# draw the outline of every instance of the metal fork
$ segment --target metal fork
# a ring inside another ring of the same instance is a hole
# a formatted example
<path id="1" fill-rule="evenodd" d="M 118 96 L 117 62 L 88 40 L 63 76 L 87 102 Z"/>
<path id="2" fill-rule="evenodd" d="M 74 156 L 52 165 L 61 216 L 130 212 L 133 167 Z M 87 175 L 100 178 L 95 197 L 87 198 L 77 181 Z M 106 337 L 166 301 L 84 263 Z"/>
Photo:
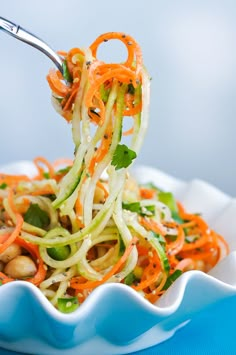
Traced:
<path id="1" fill-rule="evenodd" d="M 52 60 L 57 67 L 61 73 L 63 73 L 62 58 L 61 60 L 60 56 L 55 53 L 52 48 L 49 47 L 46 43 L 36 36 L 18 25 L 13 23 L 8 20 L 1 17 L 0 18 L 0 31 L 1 29 L 10 35 L 21 41 L 22 41 L 34 47 L 45 54 L 47 56 Z"/>

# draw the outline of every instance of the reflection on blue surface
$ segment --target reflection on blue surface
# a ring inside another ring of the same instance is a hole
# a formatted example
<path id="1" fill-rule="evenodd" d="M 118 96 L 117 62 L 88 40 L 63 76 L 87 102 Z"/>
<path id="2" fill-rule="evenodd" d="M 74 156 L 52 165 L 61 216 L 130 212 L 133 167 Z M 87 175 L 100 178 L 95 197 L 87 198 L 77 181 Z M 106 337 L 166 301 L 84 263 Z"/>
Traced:
<path id="1" fill-rule="evenodd" d="M 223 301 L 213 306 L 207 308 L 205 311 L 195 315 L 194 319 L 186 326 L 178 331 L 174 337 L 167 341 L 159 345 L 146 350 L 136 352 L 135 355 L 185 355 L 183 354 L 198 355 L 232 355 L 236 354 L 236 338 L 235 331 L 236 309 L 236 296 Z M 22 354 L 4 350 L 0 350 L 0 355 L 20 355 Z"/>
<path id="2" fill-rule="evenodd" d="M 236 341 L 235 330 L 236 308 L 236 298 L 234 297 L 223 301 L 213 306 L 207 308 L 205 311 L 195 315 L 194 319 L 185 327 L 179 330 L 174 337 L 158 346 L 150 348 L 150 349 L 137 352 L 134 355 L 182 355 L 186 354 L 197 355 L 219 355 L 236 354 Z"/>

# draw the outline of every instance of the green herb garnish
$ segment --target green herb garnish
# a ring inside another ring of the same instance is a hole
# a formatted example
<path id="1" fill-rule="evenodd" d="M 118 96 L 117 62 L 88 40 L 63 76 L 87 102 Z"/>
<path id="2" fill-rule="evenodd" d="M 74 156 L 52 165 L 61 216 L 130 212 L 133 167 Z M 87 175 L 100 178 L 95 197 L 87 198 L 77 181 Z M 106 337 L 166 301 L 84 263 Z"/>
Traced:
<path id="1" fill-rule="evenodd" d="M 49 225 L 50 221 L 48 214 L 43 210 L 40 208 L 38 204 L 31 204 L 24 216 L 24 221 L 36 227 L 43 228 L 43 229 L 47 227 Z"/>
<path id="2" fill-rule="evenodd" d="M 4 190 L 5 189 L 6 189 L 8 185 L 6 183 L 2 183 L 1 185 L 0 183 L 0 189 Z"/>
<path id="3" fill-rule="evenodd" d="M 128 148 L 126 145 L 122 144 L 118 144 L 114 153 L 111 164 L 114 166 L 115 166 L 115 170 L 119 170 L 119 169 L 128 167 L 137 156 L 136 152 Z"/>

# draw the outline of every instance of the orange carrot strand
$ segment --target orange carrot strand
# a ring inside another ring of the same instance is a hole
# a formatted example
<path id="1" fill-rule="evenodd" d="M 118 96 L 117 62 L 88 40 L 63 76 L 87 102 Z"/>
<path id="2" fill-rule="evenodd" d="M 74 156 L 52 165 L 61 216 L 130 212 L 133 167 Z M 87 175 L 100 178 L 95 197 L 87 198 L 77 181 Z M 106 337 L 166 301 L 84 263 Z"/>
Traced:
<path id="1" fill-rule="evenodd" d="M 138 238 L 134 237 L 129 244 L 121 258 L 119 260 L 112 268 L 102 279 L 103 280 L 95 281 L 90 281 L 83 283 L 78 283 L 76 279 L 76 277 L 71 280 L 71 287 L 76 289 L 80 289 L 81 290 L 90 288 L 92 289 L 104 283 L 110 279 L 120 268 L 125 262 L 129 256 L 131 252 L 137 241 L 137 239 Z"/>

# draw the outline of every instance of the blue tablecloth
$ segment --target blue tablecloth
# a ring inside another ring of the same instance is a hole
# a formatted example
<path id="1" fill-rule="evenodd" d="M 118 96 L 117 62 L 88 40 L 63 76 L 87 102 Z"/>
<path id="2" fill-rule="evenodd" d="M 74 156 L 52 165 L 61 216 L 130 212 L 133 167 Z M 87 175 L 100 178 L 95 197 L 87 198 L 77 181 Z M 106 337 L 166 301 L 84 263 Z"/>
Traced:
<path id="1" fill-rule="evenodd" d="M 203 312 L 196 314 L 191 322 L 183 328 L 178 331 L 175 336 L 160 345 L 144 350 L 133 353 L 133 355 L 212 355 L 236 355 L 236 297 L 223 301 L 215 305 L 210 307 Z M 17 353 L 0 349 L 0 355 L 22 355 Z"/>

